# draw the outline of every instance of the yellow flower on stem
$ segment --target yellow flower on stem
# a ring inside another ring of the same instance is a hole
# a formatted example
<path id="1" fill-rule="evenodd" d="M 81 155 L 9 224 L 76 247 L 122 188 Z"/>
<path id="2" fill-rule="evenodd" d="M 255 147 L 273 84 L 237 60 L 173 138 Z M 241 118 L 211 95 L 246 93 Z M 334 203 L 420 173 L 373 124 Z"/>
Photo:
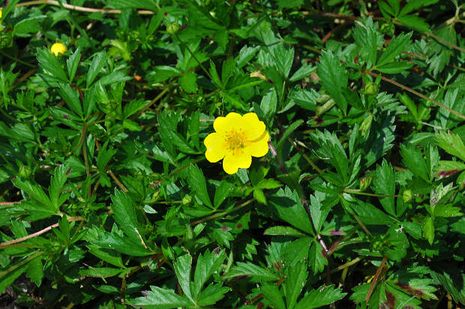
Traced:
<path id="1" fill-rule="evenodd" d="M 62 43 L 57 42 L 52 45 L 50 49 L 51 53 L 55 55 L 56 56 L 64 54 L 67 50 L 67 47 Z"/>
<path id="2" fill-rule="evenodd" d="M 209 134 L 204 141 L 204 143 L 207 149 L 205 155 L 209 162 L 215 163 L 223 159 L 223 168 L 227 174 L 233 174 L 237 172 L 239 168 L 249 168 L 252 161 L 252 157 L 262 157 L 266 155 L 269 149 L 268 144 L 270 137 L 263 122 L 259 120 L 255 113 L 248 113 L 243 116 L 237 113 L 232 112 L 224 117 L 219 117 L 215 119 L 213 126 L 216 132 Z"/>

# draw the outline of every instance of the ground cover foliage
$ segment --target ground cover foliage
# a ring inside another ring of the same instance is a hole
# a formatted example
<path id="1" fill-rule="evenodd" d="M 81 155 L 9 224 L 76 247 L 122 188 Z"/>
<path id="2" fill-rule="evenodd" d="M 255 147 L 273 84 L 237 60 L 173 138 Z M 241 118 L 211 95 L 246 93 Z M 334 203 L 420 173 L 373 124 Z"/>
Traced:
<path id="1" fill-rule="evenodd" d="M 10 2 L 3 7 L 0 29 L 0 306 L 48 307 L 263 308 L 436 308 L 465 304 L 464 239 L 465 136 L 464 7 L 455 1 L 419 0 L 350 1 L 276 0 L 271 1 L 119 0 L 58 2 L 54 1 Z M 233 175 L 225 174 L 220 163 L 212 164 L 205 159 L 204 138 L 213 131 L 213 120 L 230 112 L 255 112 L 265 123 L 271 138 L 269 154 Z M 53 55 L 49 47 L 58 41 L 68 48 L 64 54 Z"/>

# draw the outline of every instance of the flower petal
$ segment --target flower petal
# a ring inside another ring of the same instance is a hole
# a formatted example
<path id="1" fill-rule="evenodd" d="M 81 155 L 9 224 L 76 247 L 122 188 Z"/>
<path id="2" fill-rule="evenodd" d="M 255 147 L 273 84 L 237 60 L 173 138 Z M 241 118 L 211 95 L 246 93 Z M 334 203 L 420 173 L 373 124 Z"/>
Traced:
<path id="1" fill-rule="evenodd" d="M 245 133 L 246 133 L 247 139 L 250 141 L 254 141 L 258 139 L 262 136 L 266 129 L 264 122 L 260 121 L 256 113 L 248 113 L 244 115 L 243 114 L 241 124 Z"/>
<path id="2" fill-rule="evenodd" d="M 215 133 L 211 133 L 205 138 L 204 143 L 207 149 L 208 150 L 204 153 L 206 157 L 209 162 L 214 163 L 220 161 L 225 155 L 226 148 L 224 138 L 221 134 Z"/>
<path id="3" fill-rule="evenodd" d="M 266 155 L 268 153 L 269 149 L 268 142 L 270 139 L 268 132 L 265 132 L 264 137 L 256 142 L 250 143 L 244 151 L 254 157 L 262 157 Z"/>
<path id="4" fill-rule="evenodd" d="M 227 174 L 235 174 L 238 170 L 240 168 L 249 168 L 251 164 L 252 160 L 251 156 L 248 154 L 244 152 L 239 152 L 241 153 L 227 153 L 224 158 L 223 163 L 223 168 Z"/>
<path id="5" fill-rule="evenodd" d="M 231 112 L 226 115 L 226 117 L 217 117 L 215 120 L 213 125 L 216 132 L 225 132 L 235 128 L 237 128 L 239 122 L 241 121 L 242 117 L 239 113 Z"/>

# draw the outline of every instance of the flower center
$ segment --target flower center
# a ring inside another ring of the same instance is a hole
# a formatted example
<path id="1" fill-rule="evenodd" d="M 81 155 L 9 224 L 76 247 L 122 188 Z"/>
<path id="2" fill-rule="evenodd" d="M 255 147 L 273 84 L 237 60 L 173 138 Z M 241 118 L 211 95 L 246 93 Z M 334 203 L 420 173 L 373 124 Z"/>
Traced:
<path id="1" fill-rule="evenodd" d="M 240 129 L 236 130 L 231 130 L 226 133 L 225 138 L 226 143 L 227 147 L 230 151 L 235 152 L 242 149 L 246 147 L 247 143 L 247 139 L 244 132 Z"/>

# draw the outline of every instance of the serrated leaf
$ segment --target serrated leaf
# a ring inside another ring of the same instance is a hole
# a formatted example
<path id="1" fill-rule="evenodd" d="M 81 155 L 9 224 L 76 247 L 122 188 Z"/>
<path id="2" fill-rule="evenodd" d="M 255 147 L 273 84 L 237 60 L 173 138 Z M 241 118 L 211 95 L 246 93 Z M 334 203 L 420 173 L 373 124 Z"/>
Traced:
<path id="1" fill-rule="evenodd" d="M 72 82 L 74 78 L 78 68 L 81 57 L 80 49 L 78 47 L 75 52 L 67 59 L 66 64 L 69 78 L 70 82 Z"/>
<path id="2" fill-rule="evenodd" d="M 116 190 L 112 198 L 112 204 L 113 216 L 115 220 L 118 225 L 131 240 L 136 243 L 140 243 L 144 247 L 146 247 L 141 231 L 144 231 L 139 227 L 139 223 L 137 217 L 136 207 L 134 201 L 130 198 L 128 194 Z"/>
<path id="3" fill-rule="evenodd" d="M 363 21 L 356 21 L 356 25 L 353 34 L 354 39 L 359 51 L 361 57 L 370 67 L 376 63 L 377 53 L 378 47 L 380 47 L 382 43 L 382 35 L 378 32 L 372 19 L 368 18 Z"/>
<path id="4" fill-rule="evenodd" d="M 194 164 L 189 167 L 188 172 L 188 176 L 187 180 L 192 191 L 200 200 L 204 205 L 213 208 L 208 191 L 207 187 L 207 183 L 204 175 L 201 169 L 196 165 Z"/>
<path id="5" fill-rule="evenodd" d="M 54 56 L 49 50 L 45 49 L 39 49 L 37 52 L 37 59 L 39 63 L 41 68 L 43 69 L 46 74 L 54 78 L 63 82 L 67 82 L 67 75 L 57 57 Z"/>
<path id="6" fill-rule="evenodd" d="M 190 281 L 190 277 L 192 265 L 192 257 L 189 253 L 184 255 L 177 258 L 174 264 L 174 268 L 179 285 L 184 293 L 188 297 L 186 298 L 190 299 L 193 303 L 194 301 L 191 289 Z"/>
<path id="7" fill-rule="evenodd" d="M 275 285 L 266 284 L 261 287 L 261 291 L 263 295 L 275 309 L 285 309 L 287 308 L 284 301 L 282 293 L 276 285 Z"/>
<path id="8" fill-rule="evenodd" d="M 225 278 L 234 278 L 243 276 L 252 277 L 250 278 L 257 282 L 266 281 L 275 281 L 279 279 L 277 275 L 266 268 L 250 263 L 239 262 L 234 266 L 230 270 L 225 276 Z"/>
<path id="9" fill-rule="evenodd" d="M 199 298 L 199 294 L 203 288 L 204 285 L 215 272 L 218 272 L 226 257 L 225 251 L 221 251 L 218 253 L 207 251 L 198 257 L 195 270 L 192 291 L 194 298 Z"/>
<path id="10" fill-rule="evenodd" d="M 298 237 L 305 236 L 305 234 L 304 234 L 298 230 L 288 226 L 276 226 L 268 228 L 264 231 L 264 235 L 275 236 L 293 236 Z"/>
<path id="11" fill-rule="evenodd" d="M 286 301 L 287 308 L 294 308 L 297 302 L 299 296 L 305 285 L 308 276 L 307 267 L 306 263 L 299 263 L 294 266 L 287 268 L 287 276 L 284 285 L 284 293 Z"/>
<path id="12" fill-rule="evenodd" d="M 166 309 L 183 307 L 191 305 L 191 303 L 189 300 L 182 296 L 177 295 L 173 290 L 162 288 L 155 286 L 150 286 L 151 290 L 146 292 L 146 296 L 137 298 L 129 303 L 133 304 L 132 305 L 145 307 L 146 306 L 152 306 L 158 309 Z"/>
<path id="13" fill-rule="evenodd" d="M 218 208 L 231 193 L 234 189 L 234 186 L 230 183 L 224 180 L 223 180 L 217 188 L 215 192 L 214 199 L 214 209 Z"/>
<path id="14" fill-rule="evenodd" d="M 401 153 L 403 162 L 408 169 L 415 175 L 420 178 L 429 183 L 431 182 L 431 177 L 429 174 L 429 170 L 426 161 L 423 156 L 421 152 L 413 146 L 407 145 L 401 145 Z"/>
<path id="15" fill-rule="evenodd" d="M 409 47 L 412 33 L 402 33 L 391 40 L 388 46 L 381 55 L 379 59 L 376 64 L 377 67 L 382 67 L 382 66 L 392 62 L 403 52 L 407 50 Z"/>
<path id="16" fill-rule="evenodd" d="M 445 131 L 435 135 L 435 140 L 438 146 L 450 154 L 460 159 L 465 162 L 465 145 L 461 137 L 454 133 L 450 132 L 446 133 Z"/>
<path id="17" fill-rule="evenodd" d="M 424 222 L 423 227 L 423 234 L 425 239 L 428 240 L 429 244 L 432 245 L 434 240 L 435 234 L 434 222 L 432 217 L 427 217 Z"/>
<path id="18" fill-rule="evenodd" d="M 345 69 L 341 64 L 335 55 L 330 51 L 324 51 L 321 56 L 317 71 L 319 77 L 321 81 L 322 86 L 334 100 L 339 108 L 345 113 L 347 112 L 348 101 L 344 94 L 347 92 L 348 86 L 348 75 Z"/>
<path id="19" fill-rule="evenodd" d="M 198 88 L 197 83 L 197 75 L 193 72 L 187 71 L 189 72 L 184 72 L 181 76 L 179 80 L 179 82 L 182 88 L 188 93 L 192 93 L 196 92 Z"/>
<path id="20" fill-rule="evenodd" d="M 308 215 L 301 202 L 297 192 L 291 190 L 290 188 L 286 187 L 285 190 L 281 189 L 274 195 L 269 198 L 269 202 L 271 206 L 275 209 L 279 217 L 296 228 L 308 234 L 312 234 L 313 232 Z"/>
<path id="21" fill-rule="evenodd" d="M 86 86 L 89 88 L 96 78 L 98 74 L 102 72 L 103 67 L 105 66 L 106 60 L 106 56 L 105 52 L 99 52 L 99 53 L 94 54 L 92 62 L 89 67 L 86 78 Z"/>
<path id="22" fill-rule="evenodd" d="M 377 66 L 377 70 L 381 72 L 381 73 L 390 74 L 398 74 L 410 69 L 413 65 L 413 64 L 406 62 L 391 62 L 393 63 L 388 63 L 383 65 Z"/>
<path id="23" fill-rule="evenodd" d="M 215 304 L 224 297 L 226 293 L 230 290 L 228 287 L 224 287 L 220 284 L 213 284 L 203 289 L 198 298 L 197 302 L 199 306 L 210 306 Z"/>
<path id="24" fill-rule="evenodd" d="M 306 309 L 317 308 L 329 305 L 343 298 L 347 294 L 342 292 L 338 289 L 331 285 L 332 286 L 321 287 L 316 290 L 312 290 L 306 294 L 302 300 L 298 303 L 295 309 Z"/>
<path id="25" fill-rule="evenodd" d="M 401 24 L 410 28 L 416 30 L 420 32 L 425 32 L 429 31 L 429 26 L 425 21 L 425 20 L 417 16 L 413 15 L 404 15 L 406 16 L 401 16 L 397 17 L 397 18 Z"/>

